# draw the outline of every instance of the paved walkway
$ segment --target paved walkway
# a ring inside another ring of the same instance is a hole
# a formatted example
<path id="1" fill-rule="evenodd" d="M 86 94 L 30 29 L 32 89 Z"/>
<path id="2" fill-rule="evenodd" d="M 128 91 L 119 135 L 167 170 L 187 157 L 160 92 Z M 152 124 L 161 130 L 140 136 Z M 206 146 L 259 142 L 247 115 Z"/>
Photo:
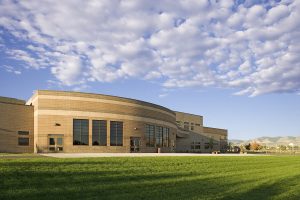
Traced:
<path id="1" fill-rule="evenodd" d="M 14 159 L 19 158 L 33 158 L 40 157 L 40 155 L 36 154 L 26 154 L 18 153 L 20 154 L 15 154 L 11 153 L 13 154 L 3 154 L 1 155 L 0 153 L 0 159 L 3 158 L 10 158 Z"/>
<path id="2" fill-rule="evenodd" d="M 103 157 L 152 157 L 171 156 L 265 156 L 265 154 L 210 154 L 182 153 L 48 153 L 46 154 L 39 154 L 43 156 L 44 156 L 60 158 L 74 158 Z"/>

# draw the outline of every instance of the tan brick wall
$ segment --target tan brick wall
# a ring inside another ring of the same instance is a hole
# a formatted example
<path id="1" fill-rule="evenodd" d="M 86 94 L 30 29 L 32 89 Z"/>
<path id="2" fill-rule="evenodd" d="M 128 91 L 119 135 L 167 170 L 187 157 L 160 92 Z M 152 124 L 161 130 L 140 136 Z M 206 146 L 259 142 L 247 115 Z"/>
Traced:
<path id="1" fill-rule="evenodd" d="M 62 100 L 56 100 L 50 99 L 52 100 L 44 99 L 39 99 L 38 109 L 41 110 L 66 110 L 70 111 L 74 110 L 78 111 L 93 112 L 108 113 L 121 114 L 135 116 L 145 117 L 160 120 L 167 121 L 173 124 L 175 120 L 175 116 L 171 116 L 167 114 L 151 110 L 138 107 L 122 105 L 119 105 L 107 103 L 92 102 L 75 100 L 70 99 Z"/>
<path id="2" fill-rule="evenodd" d="M 222 129 L 209 127 L 203 127 L 204 134 L 209 136 L 213 138 L 213 140 L 219 143 L 219 148 L 220 150 L 225 149 L 227 148 L 228 138 L 228 131 L 226 129 Z"/>
<path id="3" fill-rule="evenodd" d="M 141 137 L 141 152 L 156 152 L 158 148 L 146 147 L 145 128 L 145 124 L 152 124 L 170 128 L 170 144 L 175 143 L 176 137 L 175 113 L 163 107 L 139 101 L 102 95 L 97 95 L 81 93 L 48 91 L 39 91 L 26 103 L 34 105 L 35 109 L 35 126 L 37 147 L 36 152 L 47 152 L 49 148 L 48 134 L 64 134 L 64 152 L 130 152 L 130 137 Z M 89 119 L 89 145 L 73 145 L 73 119 Z M 107 120 L 107 146 L 92 146 L 92 120 Z M 110 121 L 123 121 L 123 146 L 110 146 Z M 162 148 L 162 152 L 170 152 L 172 147 L 167 148 Z M 55 124 L 61 124 L 57 127 Z"/>
<path id="4" fill-rule="evenodd" d="M 170 147 L 160 149 L 163 153 L 173 151 L 173 143 L 177 147 L 177 151 L 185 151 L 190 148 L 192 141 L 201 142 L 201 152 L 209 152 L 210 150 L 204 149 L 204 144 L 213 139 L 215 144 L 213 150 L 219 150 L 223 144 L 227 144 L 227 130 L 207 127 L 203 127 L 203 117 L 198 115 L 172 111 L 164 107 L 150 103 L 137 100 L 113 96 L 74 92 L 52 91 L 42 90 L 35 93 L 28 101 L 26 107 L 24 101 L 10 98 L 0 97 L 0 152 L 47 152 L 49 148 L 49 134 L 62 134 L 64 137 L 64 152 L 130 152 L 130 137 L 141 137 L 141 152 L 157 152 L 157 147 L 146 147 L 145 129 L 145 125 L 149 124 L 166 127 L 170 128 Z M 89 146 L 73 146 L 73 119 L 89 119 Z M 92 120 L 107 120 L 107 146 L 92 146 Z M 123 147 L 110 146 L 110 121 L 123 121 Z M 17 131 L 30 131 L 30 147 L 17 146 L 18 138 Z M 180 121 L 183 129 L 185 122 L 189 122 L 189 131 L 186 131 L 181 138 L 176 138 L 178 128 L 175 121 Z M 190 130 L 192 122 L 194 125 L 194 130 Z"/>
<path id="5" fill-rule="evenodd" d="M 36 96 L 40 96 L 46 95 L 44 96 L 49 96 L 53 95 L 57 97 L 81 97 L 94 99 L 109 100 L 112 102 L 115 101 L 133 104 L 136 106 L 147 106 L 153 108 L 170 113 L 175 116 L 175 112 L 165 107 L 155 104 L 138 100 L 128 98 L 112 96 L 108 95 L 98 94 L 87 93 L 77 92 L 61 91 L 45 90 L 37 90 L 35 93 L 27 103 L 29 104 L 33 101 Z"/>
<path id="6" fill-rule="evenodd" d="M 64 134 L 64 152 L 106 152 L 110 153 L 119 152 L 130 152 L 130 137 L 141 137 L 141 152 L 155 152 L 158 150 L 156 148 L 152 148 L 146 147 L 145 126 L 146 122 L 141 122 L 128 120 L 103 118 L 90 117 L 70 116 L 43 116 L 39 116 L 39 124 L 38 128 L 39 132 L 38 137 L 38 146 L 39 152 L 48 152 L 48 134 Z M 73 119 L 89 119 L 89 145 L 73 145 Z M 92 146 L 92 120 L 107 120 L 107 146 Z M 110 146 L 110 121 L 123 121 L 123 146 Z M 170 127 L 170 141 L 176 139 L 176 129 Z M 166 152 L 170 152 L 172 148 L 164 148 L 163 151 Z M 60 124 L 60 126 L 55 126 L 56 122 Z"/>
<path id="7" fill-rule="evenodd" d="M 184 131 L 186 132 L 185 136 L 177 138 L 176 143 L 177 148 L 176 149 L 177 152 L 196 152 L 209 153 L 213 151 L 218 151 L 225 147 L 227 143 L 227 130 L 223 129 L 214 128 L 208 127 L 204 127 L 203 124 L 203 118 L 202 116 L 186 113 L 180 112 L 176 112 L 176 121 L 180 121 L 182 126 L 178 126 L 183 129 L 184 127 L 184 122 L 189 122 L 189 131 Z M 190 145 L 194 142 L 200 142 L 201 144 L 201 148 L 196 150 L 196 149 L 192 150 Z M 213 147 L 208 149 L 205 148 L 205 143 L 213 143 Z M 200 124 L 200 126 L 194 126 L 194 130 L 191 130 L 191 123 L 196 124 Z"/>
<path id="8" fill-rule="evenodd" d="M 3 96 L 0 102 L 0 152 L 33 152 L 33 148 L 34 140 L 33 136 L 34 132 L 33 125 L 33 114 L 34 114 L 32 106 L 26 106 L 24 101 L 22 106 L 22 100 L 17 100 L 17 102 L 11 101 L 4 101 Z M 18 131 L 29 131 L 29 142 L 30 146 L 18 146 Z M 3 103 L 8 102 L 10 103 Z"/>
<path id="9" fill-rule="evenodd" d="M 209 127 L 203 127 L 203 131 L 205 134 L 209 134 L 213 136 L 218 137 L 222 139 L 226 139 L 227 137 L 228 131 L 226 129 L 222 129 Z"/>
<path id="10" fill-rule="evenodd" d="M 176 114 L 176 121 L 181 123 L 176 125 L 180 125 L 181 128 L 184 128 L 184 122 L 189 122 L 189 130 L 198 133 L 202 133 L 203 131 L 203 117 L 199 115 L 196 115 L 187 113 L 179 112 L 175 112 Z M 191 130 L 191 126 L 192 122 L 194 125 L 194 130 Z"/>

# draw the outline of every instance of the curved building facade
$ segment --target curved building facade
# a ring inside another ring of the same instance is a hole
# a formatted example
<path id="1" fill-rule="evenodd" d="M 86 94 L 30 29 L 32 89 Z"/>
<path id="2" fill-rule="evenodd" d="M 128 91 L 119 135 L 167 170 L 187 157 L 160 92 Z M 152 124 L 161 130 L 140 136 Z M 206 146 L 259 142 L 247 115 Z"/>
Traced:
<path id="1" fill-rule="evenodd" d="M 128 152 L 175 152 L 178 145 L 183 145 L 190 147 L 191 138 L 187 140 L 194 130 L 185 130 L 185 136 L 181 137 L 179 132 L 181 128 L 178 124 L 178 119 L 184 119 L 182 113 L 176 112 L 164 107 L 154 104 L 137 100 L 99 94 L 92 94 L 88 93 L 42 90 L 38 90 L 34 94 L 26 103 L 19 100 L 14 100 L 7 98 L 0 98 L 0 110 L 4 113 L 8 113 L 9 119 L 3 115 L 0 119 L 0 141 L 4 141 L 0 148 L 0 152 L 65 152 L 69 153 L 74 152 L 101 152 L 105 153 Z M 203 129 L 201 121 L 196 129 L 200 133 Z M 20 119 L 13 124 L 11 118 Z"/>
<path id="2" fill-rule="evenodd" d="M 26 104 L 34 106 L 34 119 L 35 125 L 34 129 L 35 137 L 34 146 L 35 152 L 48 152 L 53 151 L 76 152 L 156 152 L 158 147 L 163 152 L 171 152 L 175 146 L 176 133 L 175 114 L 174 112 L 166 108 L 146 102 L 130 99 L 104 95 L 83 93 L 54 91 L 38 91 Z M 154 132 L 158 133 L 155 136 Z"/>

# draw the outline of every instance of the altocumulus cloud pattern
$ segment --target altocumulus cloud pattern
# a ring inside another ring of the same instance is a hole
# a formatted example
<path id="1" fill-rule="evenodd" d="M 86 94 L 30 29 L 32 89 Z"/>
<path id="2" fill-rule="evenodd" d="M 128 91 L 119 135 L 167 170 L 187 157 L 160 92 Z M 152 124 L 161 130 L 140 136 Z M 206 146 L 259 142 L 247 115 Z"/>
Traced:
<path id="1" fill-rule="evenodd" d="M 237 89 L 237 95 L 245 95 L 254 96 L 267 93 L 279 93 L 283 92 L 300 93 L 300 1 L 296 0 L 269 1 L 249 0 L 234 1 L 226 0 L 184 0 L 180 1 L 166 0 L 137 0 L 77 1 L 73 0 L 55 1 L 12 1 L 1 0 L 0 5 L 0 51 L 5 55 L 5 59 L 16 59 L 25 67 L 34 69 L 49 68 L 57 83 L 68 86 L 83 86 L 95 81 L 102 82 L 109 82 L 122 79 L 139 78 L 146 80 L 156 80 L 165 88 L 192 87 L 212 87 L 233 88 Z M 4 65 L 7 71 L 13 71 L 15 66 Z M 22 45 L 10 45 L 14 42 Z"/>

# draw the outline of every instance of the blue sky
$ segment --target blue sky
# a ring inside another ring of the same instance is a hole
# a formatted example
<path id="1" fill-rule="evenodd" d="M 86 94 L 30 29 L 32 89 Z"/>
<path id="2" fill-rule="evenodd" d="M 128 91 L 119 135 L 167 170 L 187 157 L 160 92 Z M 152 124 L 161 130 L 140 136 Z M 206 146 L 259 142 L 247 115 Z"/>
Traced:
<path id="1" fill-rule="evenodd" d="M 0 6 L 0 95 L 24 99 L 29 98 L 35 89 L 69 90 L 117 95 L 153 102 L 175 110 L 203 115 L 205 125 L 229 129 L 229 139 L 247 139 L 262 136 L 300 136 L 300 20 L 300 1 L 287 0 L 277 1 L 249 0 L 232 1 L 226 0 L 148 1 L 113 1 L 65 1 L 61 2 L 45 1 L 10 1 L 2 0 Z"/>

